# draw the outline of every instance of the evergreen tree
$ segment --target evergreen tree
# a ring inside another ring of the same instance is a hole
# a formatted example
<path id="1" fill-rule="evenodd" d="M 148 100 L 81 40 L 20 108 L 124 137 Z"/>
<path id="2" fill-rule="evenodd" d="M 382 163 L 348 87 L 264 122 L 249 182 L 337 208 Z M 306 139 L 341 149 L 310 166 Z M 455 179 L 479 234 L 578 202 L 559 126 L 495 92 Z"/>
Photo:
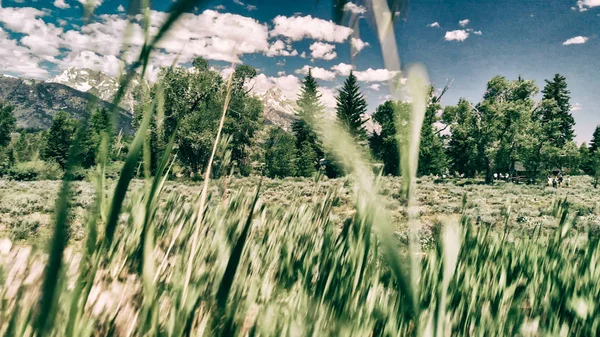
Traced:
<path id="1" fill-rule="evenodd" d="M 434 91 L 433 86 L 430 91 L 430 100 L 425 113 L 423 125 L 421 131 L 421 139 L 419 157 L 418 171 L 419 175 L 438 174 L 442 174 L 447 167 L 447 159 L 444 150 L 444 145 L 436 124 L 438 121 L 437 111 L 441 109 L 440 98 L 433 95 Z"/>
<path id="2" fill-rule="evenodd" d="M 46 141 L 43 153 L 43 160 L 51 160 L 55 161 L 64 169 L 67 163 L 69 150 L 75 134 L 76 128 L 76 121 L 63 111 L 60 111 L 55 114 L 50 128 L 46 136 Z"/>
<path id="3" fill-rule="evenodd" d="M 542 120 L 554 126 L 548 130 L 547 137 L 551 139 L 554 146 L 558 147 L 562 147 L 567 143 L 573 140 L 575 135 L 573 129 L 575 122 L 571 112 L 570 97 L 570 92 L 567 88 L 566 78 L 560 74 L 556 74 L 552 80 L 546 80 L 546 84 L 542 92 L 544 101 L 554 101 L 556 105 L 556 109 L 548 109 L 543 111 Z"/>
<path id="4" fill-rule="evenodd" d="M 367 134 L 365 126 L 366 120 L 363 119 L 363 114 L 365 114 L 367 110 L 367 103 L 358 86 L 356 77 L 351 71 L 343 86 L 339 91 L 337 98 L 336 96 L 337 103 L 336 110 L 337 120 L 342 126 L 351 136 L 360 140 L 364 140 L 367 138 Z"/>
<path id="5" fill-rule="evenodd" d="M 591 175 L 591 170 L 590 153 L 589 149 L 586 143 L 582 143 L 580 147 L 579 148 L 579 170 L 585 174 Z"/>
<path id="6" fill-rule="evenodd" d="M 312 126 L 318 118 L 322 117 L 324 107 L 320 102 L 321 95 L 318 92 L 318 85 L 309 68 L 307 76 L 303 80 L 300 94 L 297 101 L 299 118 L 294 121 L 292 125 L 292 130 L 296 138 L 297 159 L 297 169 L 299 175 L 304 176 L 311 175 L 319 166 L 320 161 L 324 155 L 323 150 L 318 140 L 318 137 Z M 313 169 L 302 167 L 303 165 L 310 165 Z M 313 160 L 310 163 L 309 159 Z"/>
<path id="7" fill-rule="evenodd" d="M 16 125 L 16 120 L 14 116 L 13 117 L 13 112 L 14 108 L 10 105 L 0 101 L 0 148 L 6 146 L 10 143 L 11 139 L 11 133 L 14 132 Z"/>
<path id="8" fill-rule="evenodd" d="M 111 149 L 113 144 L 114 135 L 111 118 L 107 109 L 102 108 L 94 110 L 90 118 L 88 130 L 86 137 L 83 142 L 81 154 L 81 164 L 85 167 L 92 167 L 96 162 L 96 158 L 103 138 L 108 137 L 108 153 L 111 153 Z"/>
<path id="9" fill-rule="evenodd" d="M 589 148 L 590 152 L 594 152 L 600 148 L 600 125 L 598 125 L 595 129 L 594 133 L 593 134 L 592 139 L 590 143 L 590 147 Z"/>
<path id="10" fill-rule="evenodd" d="M 315 163 L 317 160 L 317 155 L 315 151 L 314 145 L 307 141 L 304 141 L 301 145 L 297 152 L 296 167 L 297 171 L 297 175 L 301 177 L 310 177 L 316 172 Z"/>
<path id="11" fill-rule="evenodd" d="M 296 159 L 296 150 L 294 137 L 281 129 L 277 127 L 270 130 L 268 139 L 265 144 L 267 148 L 265 152 L 265 172 L 268 177 L 273 178 L 280 178 L 296 175 L 296 167 L 295 163 Z"/>
<path id="12" fill-rule="evenodd" d="M 372 119 L 381 126 L 381 130 L 379 134 L 375 133 L 370 137 L 369 142 L 374 157 L 382 161 L 384 165 L 383 173 L 396 176 L 400 174 L 400 156 L 399 149 L 398 134 L 406 134 L 401 130 L 397 130 L 396 125 L 396 121 L 408 121 L 410 114 L 411 107 L 410 103 L 404 102 L 397 102 L 387 101 L 377 107 Z M 409 124 L 400 122 L 399 124 L 407 125 Z"/>

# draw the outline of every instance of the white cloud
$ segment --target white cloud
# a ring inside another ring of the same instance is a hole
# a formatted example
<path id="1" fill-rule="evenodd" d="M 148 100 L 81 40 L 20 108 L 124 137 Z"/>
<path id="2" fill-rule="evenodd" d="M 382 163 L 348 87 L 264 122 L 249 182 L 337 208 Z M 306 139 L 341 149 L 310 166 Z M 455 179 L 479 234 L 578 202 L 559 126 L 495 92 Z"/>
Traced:
<path id="1" fill-rule="evenodd" d="M 87 6 L 88 4 L 89 3 L 96 7 L 100 6 L 102 4 L 103 0 L 78 0 L 80 3 Z"/>
<path id="2" fill-rule="evenodd" d="M 300 55 L 301 58 L 307 58 L 307 55 L 305 51 L 303 51 Z"/>
<path id="3" fill-rule="evenodd" d="M 581 0 L 577 1 L 577 6 L 580 11 L 585 11 L 591 8 L 600 6 L 600 0 Z"/>
<path id="4" fill-rule="evenodd" d="M 440 27 L 440 24 L 438 22 L 434 22 L 432 23 L 427 25 L 427 27 L 438 28 Z"/>
<path id="5" fill-rule="evenodd" d="M 480 31 L 474 31 L 473 33 L 476 35 L 482 35 L 482 32 Z"/>
<path id="6" fill-rule="evenodd" d="M 311 51 L 311 56 L 316 59 L 332 60 L 337 57 L 337 53 L 335 51 L 335 45 L 321 42 L 316 42 L 311 44 L 309 48 Z"/>
<path id="7" fill-rule="evenodd" d="M 578 111 L 582 109 L 582 107 L 580 103 L 576 103 L 571 107 L 571 111 L 576 112 L 574 111 Z"/>
<path id="8" fill-rule="evenodd" d="M 369 86 L 369 88 L 375 91 L 379 91 L 380 89 L 380 84 L 371 84 L 373 85 Z"/>
<path id="9" fill-rule="evenodd" d="M 66 2 L 65 4 L 65 0 L 55 0 L 53 4 L 54 6 L 59 8 L 64 9 L 70 8 L 70 4 L 69 6 Z"/>
<path id="10" fill-rule="evenodd" d="M 15 75 L 36 78 L 43 78 L 48 75 L 48 71 L 44 69 L 40 66 L 40 59 L 33 54 L 30 49 L 22 46 L 19 46 L 16 40 L 10 38 L 8 33 L 1 28 L 0 29 L 0 72 L 7 73 L 11 73 Z"/>
<path id="11" fill-rule="evenodd" d="M 360 38 L 353 38 L 355 37 L 351 38 L 351 44 L 354 49 L 355 50 L 354 55 L 358 54 L 361 50 L 370 45 L 368 44 L 370 43 L 362 41 Z"/>
<path id="12" fill-rule="evenodd" d="M 336 75 L 336 73 L 329 70 L 318 67 L 310 67 L 306 64 L 304 67 L 295 71 L 295 73 L 304 75 L 308 74 L 309 68 L 311 71 L 312 75 L 314 78 L 323 80 L 328 81 L 335 79 Z"/>
<path id="13" fill-rule="evenodd" d="M 571 38 L 562 43 L 564 44 L 562 45 L 582 44 L 584 44 L 590 39 L 587 37 L 581 36 L 577 36 L 572 38 Z"/>
<path id="14" fill-rule="evenodd" d="M 248 11 L 252 11 L 257 10 L 257 6 L 253 5 L 247 5 L 246 8 Z"/>
<path id="15" fill-rule="evenodd" d="M 286 74 L 286 72 L 284 71 L 278 71 L 277 75 L 281 77 L 281 76 L 285 76 Z"/>
<path id="16" fill-rule="evenodd" d="M 259 74 L 249 82 L 249 86 L 253 88 L 252 92 L 256 94 L 261 94 L 265 92 L 274 87 L 277 87 L 283 94 L 286 99 L 291 100 L 296 100 L 298 93 L 300 89 L 301 83 L 299 78 L 293 75 L 287 75 L 275 77 L 269 77 L 263 74 Z"/>
<path id="17" fill-rule="evenodd" d="M 125 10 L 125 9 L 123 5 L 120 5 L 117 7 L 117 11 L 120 12 L 124 12 Z"/>
<path id="18" fill-rule="evenodd" d="M 369 68 L 364 71 L 356 71 L 352 73 L 357 77 L 358 81 L 367 82 L 382 82 L 387 81 L 398 74 L 397 72 L 386 70 L 388 69 L 375 69 Z"/>
<path id="19" fill-rule="evenodd" d="M 120 74 L 122 63 L 115 55 L 100 55 L 90 51 L 81 51 L 83 52 L 69 54 L 65 59 L 61 61 L 62 65 L 61 68 L 64 69 L 69 67 L 82 68 L 87 68 L 105 73 L 111 76 L 117 76 Z"/>
<path id="20" fill-rule="evenodd" d="M 362 14 L 366 13 L 366 8 L 362 6 L 358 5 L 355 4 L 351 2 L 348 2 L 344 5 L 343 9 L 344 11 L 348 11 L 354 14 Z"/>
<path id="21" fill-rule="evenodd" d="M 469 24 L 470 20 L 468 19 L 463 19 L 465 20 L 460 20 L 459 23 L 460 26 L 463 27 L 467 26 Z"/>
<path id="22" fill-rule="evenodd" d="M 270 57 L 277 56 L 294 56 L 298 55 L 298 54 L 297 50 L 291 50 L 290 52 L 291 46 L 286 46 L 284 42 L 280 40 L 277 40 L 269 46 L 268 50 L 265 53 L 265 55 Z"/>
<path id="23" fill-rule="evenodd" d="M 321 97 L 320 102 L 325 106 L 325 110 L 329 112 L 331 112 L 336 107 L 337 103 L 337 101 L 335 97 L 336 93 L 334 89 L 327 87 L 320 86 L 319 88 L 318 86 L 318 91 L 321 95 Z"/>
<path id="24" fill-rule="evenodd" d="M 59 51 L 63 29 L 52 24 L 47 24 L 40 18 L 47 14 L 44 12 L 30 7 L 12 8 L 4 8 L 0 7 L 0 22 L 3 23 L 5 28 L 14 32 L 24 34 L 20 42 L 25 46 L 30 48 L 32 52 L 38 56 L 47 58 L 49 61 L 53 57 L 59 55 Z"/>
<path id="25" fill-rule="evenodd" d="M 468 32 L 464 30 L 456 30 L 452 31 L 447 31 L 445 35 L 445 40 L 448 41 L 462 41 L 466 40 L 469 36 Z"/>
<path id="26" fill-rule="evenodd" d="M 348 76 L 351 70 L 353 70 L 354 67 L 352 65 L 344 63 L 340 63 L 337 65 L 335 65 L 330 68 L 338 74 L 344 76 Z"/>
<path id="27" fill-rule="evenodd" d="M 273 20 L 274 27 L 270 34 L 272 36 L 284 36 L 296 41 L 306 38 L 340 43 L 346 41 L 353 31 L 352 29 L 335 24 L 334 22 L 312 17 L 311 15 L 306 16 L 294 16 L 292 17 L 278 16 Z"/>

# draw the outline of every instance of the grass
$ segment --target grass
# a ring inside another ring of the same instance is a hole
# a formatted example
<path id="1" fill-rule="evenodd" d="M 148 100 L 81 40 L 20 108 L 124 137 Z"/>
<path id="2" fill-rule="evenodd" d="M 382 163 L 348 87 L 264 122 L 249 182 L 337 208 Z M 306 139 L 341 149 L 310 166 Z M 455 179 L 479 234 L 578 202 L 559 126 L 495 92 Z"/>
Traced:
<path id="1" fill-rule="evenodd" d="M 350 175 L 342 180 L 323 181 L 316 179 L 260 182 L 256 178 L 208 180 L 209 171 L 201 188 L 165 182 L 173 158 L 167 150 L 154 178 L 147 174 L 143 181 L 131 179 L 139 158 L 147 158 L 150 150 L 145 139 L 152 106 L 147 110 L 117 181 L 106 181 L 106 139 L 92 185 L 72 182 L 72 169 L 84 126 L 73 146 L 63 182 L 1 183 L 3 211 L 11 216 L 6 222 L 3 216 L 1 231 L 15 228 L 21 243 L 40 236 L 43 228 L 51 227 L 47 255 L 11 240 L 0 240 L 0 333 L 5 336 L 593 336 L 599 334 L 600 318 L 596 302 L 600 298 L 600 250 L 597 236 L 598 194 L 593 194 L 586 179 L 575 180 L 572 189 L 556 191 L 533 186 L 498 185 L 497 187 L 416 180 L 420 125 L 424 112 L 426 72 L 415 66 L 408 72 L 408 89 L 415 105 L 410 122 L 400 136 L 403 180 L 374 177 L 365 157 L 346 133 L 327 123 L 321 133 L 325 147 L 332 148 Z M 139 69 L 143 76 L 151 51 L 181 15 L 199 1 L 183 0 L 174 4 L 165 23 L 152 38 L 149 34 L 139 56 L 122 78 L 116 104 Z M 395 41 L 389 22 L 392 17 L 387 1 L 375 0 L 375 19 L 381 41 Z M 395 44 L 384 44 L 384 61 L 390 70 L 401 70 Z M 24 219 L 31 214 L 49 214 L 51 224 Z M 59 195 L 55 205 L 41 194 Z M 83 235 L 78 242 L 74 228 L 82 228 Z M 143 26 L 148 27 L 148 12 L 144 12 Z M 30 195 L 18 198 L 17 189 Z M 391 84 L 397 99 L 397 82 Z M 92 14 L 91 0 L 85 11 Z"/>

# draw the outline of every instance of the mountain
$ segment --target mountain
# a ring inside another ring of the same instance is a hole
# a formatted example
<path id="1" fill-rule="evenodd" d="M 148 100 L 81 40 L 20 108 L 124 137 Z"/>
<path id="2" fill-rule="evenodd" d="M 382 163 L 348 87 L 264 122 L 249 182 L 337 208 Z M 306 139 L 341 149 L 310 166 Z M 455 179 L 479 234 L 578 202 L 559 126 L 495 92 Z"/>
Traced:
<path id="1" fill-rule="evenodd" d="M 59 83 L 77 90 L 90 93 L 107 102 L 112 102 L 114 96 L 118 90 L 119 86 L 119 81 L 115 78 L 98 71 L 85 68 L 76 68 L 70 67 L 59 75 L 53 78 L 46 80 L 47 83 Z M 120 107 L 133 112 L 133 98 L 130 89 L 120 103 Z M 139 84 L 139 80 L 134 78 L 128 88 L 133 88 Z"/>
<path id="2" fill-rule="evenodd" d="M 295 102 L 285 98 L 281 90 L 275 87 L 274 87 L 261 94 L 256 94 L 256 97 L 263 103 L 264 107 L 263 118 L 266 124 L 274 125 L 278 126 L 287 131 L 291 131 L 291 124 L 296 118 L 296 110 L 297 106 Z"/>
<path id="3" fill-rule="evenodd" d="M 0 75 L 0 99 L 14 106 L 14 114 L 17 120 L 17 128 L 38 130 L 49 128 L 55 113 L 61 110 L 68 112 L 71 116 L 80 119 L 90 111 L 90 104 L 94 102 L 98 106 L 109 109 L 114 106 L 110 103 L 102 100 L 88 92 L 82 92 L 59 83 L 51 83 L 28 79 Z M 122 108 L 118 108 L 117 126 L 126 133 L 132 133 L 132 117 L 130 113 Z"/>

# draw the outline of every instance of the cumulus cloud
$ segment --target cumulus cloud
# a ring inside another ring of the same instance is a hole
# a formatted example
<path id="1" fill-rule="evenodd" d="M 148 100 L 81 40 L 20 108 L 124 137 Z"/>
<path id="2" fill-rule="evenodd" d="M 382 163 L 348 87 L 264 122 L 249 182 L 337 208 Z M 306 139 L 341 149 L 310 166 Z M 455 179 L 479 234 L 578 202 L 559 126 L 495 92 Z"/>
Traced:
<path id="1" fill-rule="evenodd" d="M 117 7 L 117 11 L 120 12 L 124 12 L 125 10 L 125 9 L 123 5 L 120 5 Z"/>
<path id="2" fill-rule="evenodd" d="M 577 8 L 575 8 L 580 10 L 578 11 L 586 11 L 591 8 L 600 6 L 600 0 L 578 0 L 577 3 Z"/>
<path id="3" fill-rule="evenodd" d="M 286 45 L 283 41 L 279 40 L 277 40 L 269 46 L 268 50 L 265 53 L 265 55 L 270 57 L 277 56 L 294 56 L 298 55 L 298 53 L 295 49 L 290 51 L 290 49 L 292 49 L 290 45 Z"/>
<path id="4" fill-rule="evenodd" d="M 463 27 L 467 26 L 469 24 L 470 20 L 468 19 L 463 19 L 465 20 L 460 20 L 459 23 L 460 26 Z"/>
<path id="5" fill-rule="evenodd" d="M 329 112 L 333 111 L 337 105 L 337 101 L 335 97 L 336 95 L 335 89 L 327 87 L 321 86 L 318 89 L 318 91 L 321 95 L 320 102 L 325 106 L 325 110 Z"/>
<path id="6" fill-rule="evenodd" d="M 310 68 L 313 77 L 317 79 L 328 81 L 335 79 L 336 75 L 336 73 L 326 69 L 318 67 L 310 67 L 306 65 L 300 69 L 296 70 L 295 73 L 305 75 L 307 75 Z"/>
<path id="7" fill-rule="evenodd" d="M 476 35 L 482 35 L 482 32 L 480 31 L 474 31 L 473 33 Z"/>
<path id="8" fill-rule="evenodd" d="M 590 39 L 587 37 L 581 36 L 577 36 L 572 38 L 571 38 L 562 43 L 564 44 L 562 45 L 584 44 Z"/>
<path id="9" fill-rule="evenodd" d="M 355 4 L 351 2 L 348 2 L 344 5 L 343 10 L 349 12 L 350 12 L 354 14 L 362 14 L 366 13 L 366 8 L 362 6 L 358 5 Z"/>
<path id="10" fill-rule="evenodd" d="M 69 54 L 65 59 L 60 62 L 63 69 L 70 67 L 81 68 L 87 68 L 105 73 L 111 76 L 117 76 L 120 74 L 123 62 L 114 55 L 100 55 L 90 51 L 81 51 L 83 52 Z"/>
<path id="11" fill-rule="evenodd" d="M 582 107 L 580 103 L 576 103 L 571 107 L 571 111 L 576 112 L 574 111 L 578 111 L 582 109 Z"/>
<path id="12" fill-rule="evenodd" d="M 270 89 L 274 87 L 278 88 L 283 94 L 286 99 L 291 100 L 296 100 L 298 93 L 300 89 L 301 83 L 299 78 L 293 75 L 280 75 L 277 77 L 270 77 L 263 74 L 259 74 L 250 81 L 249 85 L 253 88 L 252 92 L 256 94 L 260 94 L 264 93 Z"/>
<path id="13" fill-rule="evenodd" d="M 335 45 L 321 42 L 316 42 L 311 44 L 309 48 L 311 51 L 311 56 L 316 59 L 332 60 L 337 57 L 337 53 L 335 51 Z"/>
<path id="14" fill-rule="evenodd" d="M 379 91 L 380 90 L 380 86 L 382 85 L 378 84 L 371 84 L 373 85 L 369 86 L 369 88 L 375 91 Z"/>
<path id="15" fill-rule="evenodd" d="M 344 63 L 340 63 L 337 65 L 335 65 L 330 68 L 336 73 L 343 76 L 348 76 L 351 70 L 353 70 L 354 67 L 352 65 Z"/>
<path id="16" fill-rule="evenodd" d="M 8 33 L 1 28 L 0 29 L 0 72 L 7 73 L 11 73 L 15 75 L 28 77 L 39 78 L 47 77 L 48 71 L 42 68 L 40 65 L 41 60 L 32 54 L 31 50 L 23 46 L 19 46 L 16 40 L 10 38 Z"/>
<path id="17" fill-rule="evenodd" d="M 284 36 L 296 41 L 306 38 L 323 41 L 340 43 L 346 41 L 353 31 L 353 30 L 347 27 L 338 25 L 331 21 L 328 21 L 307 15 L 308 16 L 291 16 L 293 17 L 277 16 L 273 21 L 274 27 L 269 34 L 272 36 Z"/>
<path id="18" fill-rule="evenodd" d="M 362 41 L 360 38 L 353 38 L 355 37 L 351 38 L 351 44 L 354 50 L 354 55 L 358 54 L 361 50 L 370 45 L 368 44 L 370 43 Z"/>
<path id="19" fill-rule="evenodd" d="M 84 5 L 86 5 L 90 4 L 95 7 L 96 7 L 100 6 L 103 2 L 103 0 L 76 0 L 79 2 Z"/>
<path id="20" fill-rule="evenodd" d="M 447 31 L 445 35 L 445 40 L 448 41 L 462 41 L 466 40 L 469 36 L 468 32 L 464 30 L 456 30 L 452 31 Z"/>
<path id="21" fill-rule="evenodd" d="M 44 57 L 50 61 L 55 56 L 59 55 L 59 50 L 61 43 L 61 37 L 63 29 L 52 24 L 47 24 L 40 18 L 46 16 L 45 12 L 29 7 L 11 8 L 13 7 L 4 8 L 0 7 L 0 22 L 3 23 L 5 28 L 14 32 L 24 34 L 20 41 L 25 46 L 30 48 L 33 53 L 39 56 Z"/>
<path id="22" fill-rule="evenodd" d="M 70 8 L 70 4 L 69 6 L 66 2 L 65 4 L 65 0 L 55 0 L 53 4 L 54 6 L 59 8 L 64 9 Z"/>
<path id="23" fill-rule="evenodd" d="M 354 71 L 353 73 L 357 78 L 358 81 L 367 82 L 382 82 L 387 81 L 394 77 L 394 76 L 398 75 L 398 72 L 390 71 L 386 69 L 375 69 L 369 68 L 364 71 Z"/>
<path id="24" fill-rule="evenodd" d="M 427 27 L 438 28 L 440 27 L 440 24 L 438 22 L 434 22 L 432 23 L 427 25 Z"/>

